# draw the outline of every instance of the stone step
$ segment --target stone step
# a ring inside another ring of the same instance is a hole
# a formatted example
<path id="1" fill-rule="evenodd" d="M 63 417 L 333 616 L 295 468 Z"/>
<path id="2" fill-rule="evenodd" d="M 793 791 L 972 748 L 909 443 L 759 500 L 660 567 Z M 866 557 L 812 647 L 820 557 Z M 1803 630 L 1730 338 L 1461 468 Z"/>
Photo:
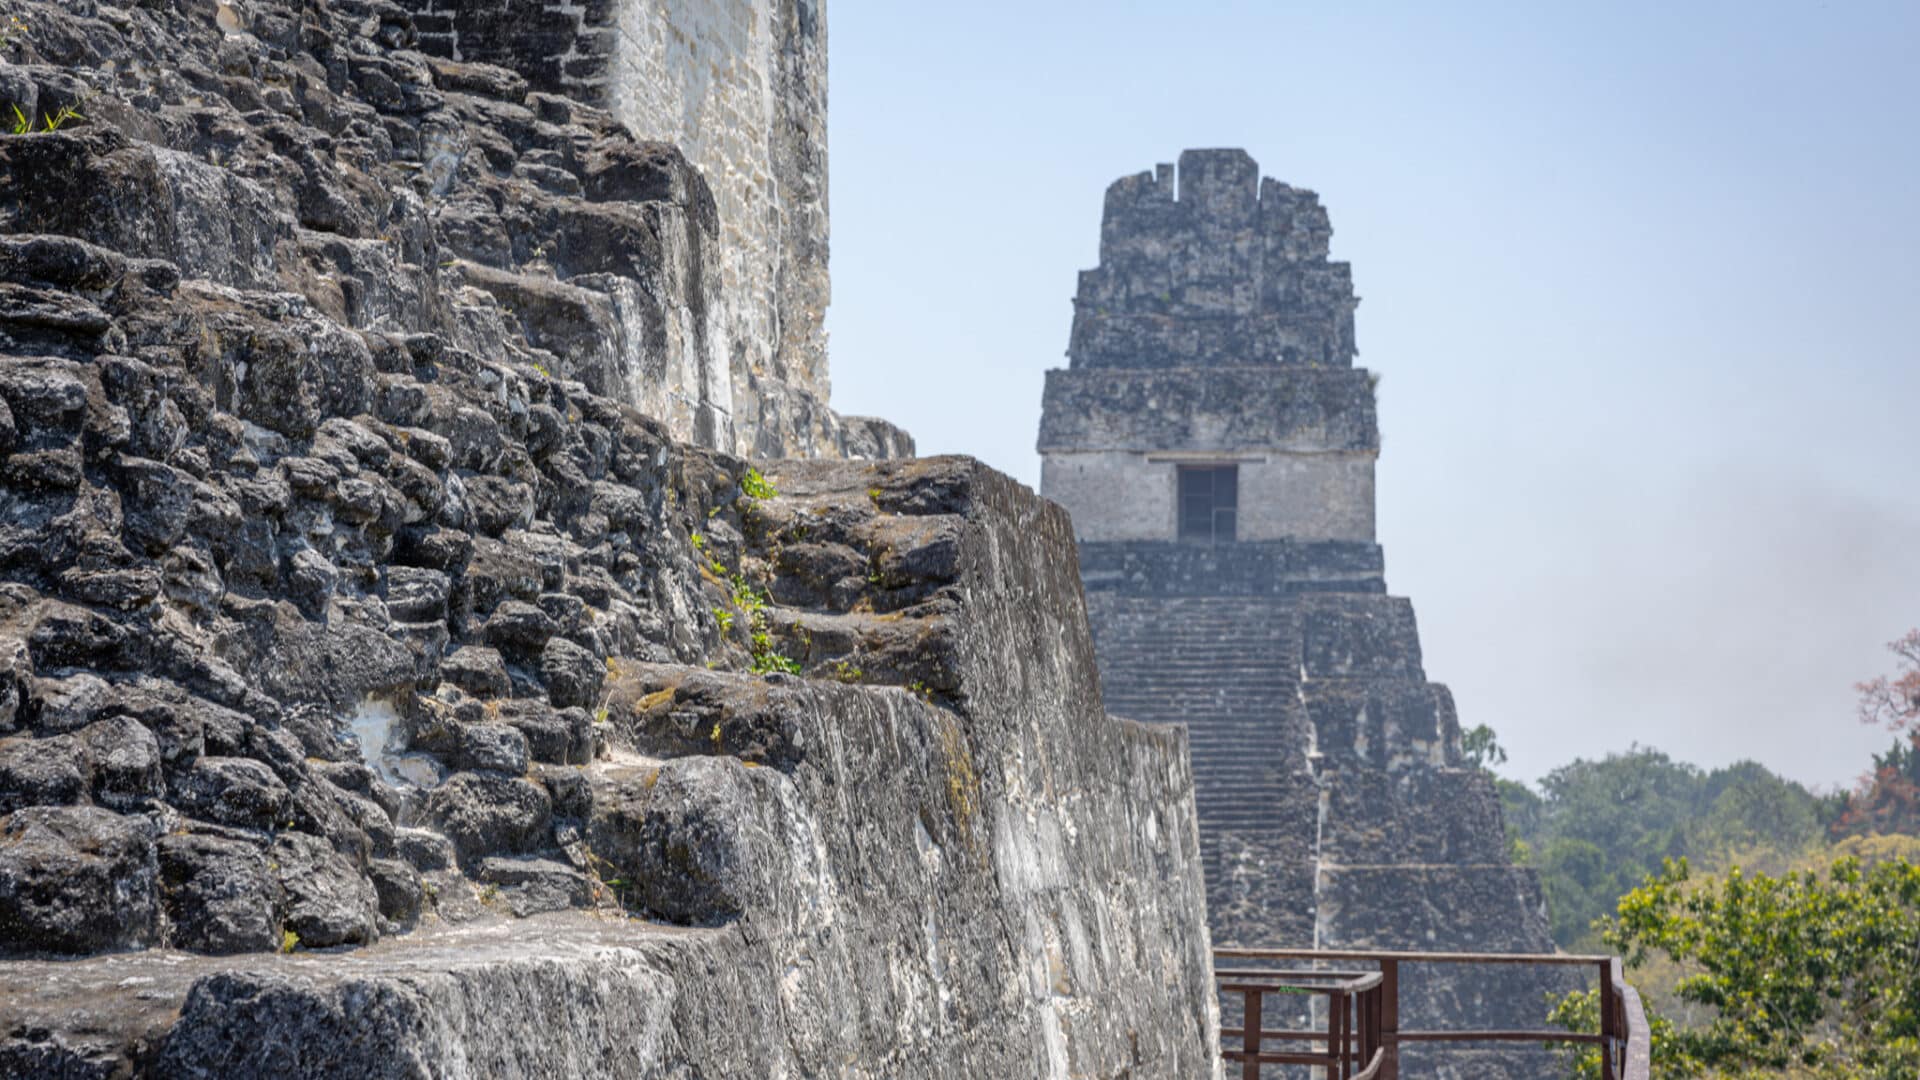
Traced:
<path id="1" fill-rule="evenodd" d="M 1180 711 L 1184 709 L 1204 709 L 1208 715 L 1226 715 L 1230 713 L 1293 713 L 1300 708 L 1300 696 L 1296 694 L 1222 694 L 1218 696 L 1201 696 L 1197 694 L 1154 694 L 1121 690 L 1118 694 L 1103 694 L 1099 697 L 1111 709 L 1119 709 L 1119 704 L 1143 705 L 1164 711 Z"/>
<path id="2" fill-rule="evenodd" d="M 1228 656 L 1244 661 L 1297 658 L 1300 652 L 1297 643 L 1285 641 L 1266 641 L 1238 636 L 1213 641 L 1185 635 L 1177 638 L 1155 641 L 1097 641 L 1096 646 L 1103 655 L 1111 656 L 1124 654 L 1160 657 L 1173 656 Z"/>
<path id="3" fill-rule="evenodd" d="M 1237 792 L 1252 788 L 1277 789 L 1281 787 L 1298 788 L 1307 782 L 1304 777 L 1282 769 L 1263 768 L 1242 772 L 1228 772 L 1210 769 L 1206 774 L 1212 782 L 1206 789 L 1197 792 L 1197 797 L 1206 798 L 1218 793 Z"/>
<path id="4" fill-rule="evenodd" d="M 1147 677 L 1167 677 L 1187 675 L 1215 676 L 1220 675 L 1297 681 L 1301 678 L 1297 664 L 1269 662 L 1230 662 L 1226 660 L 1171 659 L 1152 655 L 1130 656 L 1110 653 L 1101 656 L 1101 670 L 1118 675 L 1132 674 Z"/>
<path id="5" fill-rule="evenodd" d="M 1284 684 L 1265 686 L 1246 686 L 1230 684 L 1206 683 L 1142 685 L 1125 682 L 1117 683 L 1107 682 L 1103 684 L 1103 696 L 1108 698 L 1129 697 L 1171 702 L 1190 699 L 1197 694 L 1204 694 L 1209 701 L 1217 694 L 1231 700 L 1248 701 L 1276 701 L 1287 704 L 1295 703 L 1300 696 L 1298 687 Z"/>
<path id="6" fill-rule="evenodd" d="M 1117 635 L 1109 632 L 1096 636 L 1096 642 L 1104 648 L 1176 648 L 1180 647 L 1203 648 L 1230 643 L 1242 648 L 1270 652 L 1297 648 L 1301 641 L 1297 637 L 1249 633 L 1245 627 L 1217 628 L 1192 627 L 1173 632 L 1147 634 Z"/>
<path id="7" fill-rule="evenodd" d="M 1130 701 L 1146 702 L 1157 707 L 1177 707 L 1194 702 L 1203 702 L 1211 709 L 1224 705 L 1240 708 L 1256 708 L 1283 711 L 1295 709 L 1299 703 L 1299 695 L 1290 688 L 1262 693 L 1240 693 L 1231 688 L 1224 688 L 1218 693 L 1184 689 L 1175 690 L 1148 688 L 1120 687 L 1106 689 L 1102 699 L 1107 702 Z"/>
<path id="8" fill-rule="evenodd" d="M 1242 653 L 1201 654 L 1197 653 L 1174 654 L 1149 650 L 1100 650 L 1101 665 L 1115 671 L 1151 664 L 1153 670 L 1188 671 L 1228 671 L 1244 673 L 1282 673 L 1291 678 L 1298 678 L 1299 666 L 1297 657 L 1276 654 L 1249 656 Z"/>
<path id="9" fill-rule="evenodd" d="M 1292 770 L 1292 763 L 1288 757 L 1299 757 L 1304 760 L 1303 755 L 1289 753 L 1291 742 L 1277 739 L 1270 732 L 1249 732 L 1237 739 L 1216 739 L 1203 741 L 1197 744 L 1189 741 L 1191 754 L 1196 764 L 1204 763 L 1211 765 L 1234 761 L 1245 761 L 1250 768 L 1272 768 Z"/>
<path id="10" fill-rule="evenodd" d="M 1269 821 L 1252 815 L 1245 817 L 1211 820 L 1203 816 L 1199 825 L 1203 836 L 1211 832 L 1225 832 L 1247 837 L 1268 836 L 1285 839 L 1294 831 L 1277 816 Z"/>
<path id="11" fill-rule="evenodd" d="M 1125 701 L 1166 711 L 1195 711 L 1195 721 L 1226 726 L 1271 725 L 1285 718 L 1303 715 L 1293 697 L 1266 696 L 1255 698 L 1200 698 L 1193 695 L 1183 695 L 1176 697 L 1117 695 L 1104 697 L 1110 711 L 1125 713 L 1117 703 Z"/>
<path id="12" fill-rule="evenodd" d="M 1246 766 L 1237 766 L 1225 747 L 1206 755 L 1194 754 L 1193 763 L 1196 773 L 1212 776 L 1233 775 L 1243 772 L 1247 775 L 1262 776 L 1300 773 L 1304 771 L 1304 761 L 1301 767 L 1295 767 L 1293 763 L 1277 759 L 1253 760 Z"/>
<path id="13" fill-rule="evenodd" d="M 1249 685 L 1293 691 L 1301 681 L 1296 674 L 1271 668 L 1259 669 L 1182 668 L 1162 672 L 1150 670 L 1149 661 L 1138 664 L 1114 663 L 1103 670 L 1103 685 L 1130 685 L 1149 690 L 1157 686 L 1214 685 L 1228 688 Z"/>
<path id="14" fill-rule="evenodd" d="M 1296 693 L 1300 685 L 1297 680 L 1265 672 L 1233 673 L 1195 672 L 1172 673 L 1160 678 L 1145 677 L 1117 670 L 1112 676 L 1103 676 L 1103 685 L 1147 692 L 1158 690 L 1184 690 L 1197 687 L 1246 692 L 1256 689 L 1272 692 Z"/>
<path id="15" fill-rule="evenodd" d="M 1128 665 L 1115 665 L 1108 669 L 1113 674 L 1104 676 L 1105 684 L 1151 689 L 1161 686 L 1211 685 L 1226 688 L 1250 685 L 1259 685 L 1275 689 L 1295 690 L 1300 681 L 1295 675 L 1275 672 L 1271 669 L 1239 671 L 1200 668 L 1149 673 Z"/>
<path id="16" fill-rule="evenodd" d="M 1293 809 L 1298 806 L 1287 793 L 1274 785 L 1263 788 L 1248 787 L 1229 794 L 1217 793 L 1205 801 L 1196 801 L 1196 807 L 1204 817 L 1218 811 L 1230 811 L 1237 807 L 1258 806 L 1269 812 L 1281 809 Z"/>
<path id="17" fill-rule="evenodd" d="M 1250 770 L 1233 770 L 1205 767 L 1196 763 L 1194 773 L 1199 784 L 1198 797 L 1205 798 L 1217 791 L 1233 790 L 1246 785 L 1265 787 L 1284 786 L 1292 790 L 1313 783 L 1304 772 L 1276 767 L 1266 767 Z"/>
<path id="18" fill-rule="evenodd" d="M 1179 661 L 1153 656 L 1131 657 L 1110 655 L 1103 659 L 1102 670 L 1115 676 L 1140 678 L 1215 677 L 1249 678 L 1292 683 L 1301 679 L 1297 666 L 1276 663 L 1236 664 L 1223 661 Z"/>

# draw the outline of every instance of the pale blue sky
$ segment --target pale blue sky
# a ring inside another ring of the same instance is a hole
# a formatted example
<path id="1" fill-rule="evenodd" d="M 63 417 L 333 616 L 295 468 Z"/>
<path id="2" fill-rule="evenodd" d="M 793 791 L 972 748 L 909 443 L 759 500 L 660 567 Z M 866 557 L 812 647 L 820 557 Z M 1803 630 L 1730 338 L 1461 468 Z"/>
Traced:
<path id="1" fill-rule="evenodd" d="M 975 3 L 961 6 L 837 0 L 830 5 L 833 301 L 829 317 L 835 407 L 892 418 L 915 433 L 923 453 L 969 452 L 1032 484 L 1042 372 L 1063 363 L 1076 272 L 1095 264 L 1102 193 L 1109 182 L 1195 147 L 1244 146 L 1271 176 L 1318 191 L 1333 215 L 1335 257 L 1354 263 L 1361 364 L 1381 373 L 1380 528 L 1391 590 L 1416 602 L 1430 676 L 1453 686 L 1465 724 L 1491 723 L 1514 755 L 1509 773 L 1530 779 L 1569 759 L 1647 743 L 1707 765 L 1750 756 L 1808 783 L 1848 782 L 1889 739 L 1852 720 L 1850 683 L 1887 667 L 1882 646 L 1920 617 L 1920 4 L 1589 4 Z"/>

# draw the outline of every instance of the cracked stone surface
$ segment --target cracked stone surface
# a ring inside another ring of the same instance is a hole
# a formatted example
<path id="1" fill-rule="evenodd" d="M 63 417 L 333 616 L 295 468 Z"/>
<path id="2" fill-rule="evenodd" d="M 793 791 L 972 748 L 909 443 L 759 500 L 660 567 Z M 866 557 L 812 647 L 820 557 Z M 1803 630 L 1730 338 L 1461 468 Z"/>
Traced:
<path id="1" fill-rule="evenodd" d="M 672 145 L 639 141 L 604 109 L 504 67 L 425 54 L 413 9 L 380 0 L 189 0 L 171 4 L 9 1 L 22 26 L 0 49 L 0 97 L 38 115 L 80 111 L 57 131 L 0 137 L 0 1074 L 75 1076 L 1211 1075 L 1218 1068 L 1205 909 L 1184 735 L 1104 714 L 1065 513 L 971 460 L 746 462 L 698 420 L 720 289 L 717 206 L 706 178 Z M 903 438 L 808 413 L 815 452 L 899 451 Z"/>

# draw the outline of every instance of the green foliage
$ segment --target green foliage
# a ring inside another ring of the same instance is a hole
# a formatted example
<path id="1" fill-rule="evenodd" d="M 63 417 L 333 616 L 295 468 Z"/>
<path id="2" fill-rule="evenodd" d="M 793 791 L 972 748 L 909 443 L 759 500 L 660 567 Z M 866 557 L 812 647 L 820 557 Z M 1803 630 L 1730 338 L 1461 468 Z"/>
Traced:
<path id="1" fill-rule="evenodd" d="M 1809 1076 L 1908 1080 L 1920 1071 L 1920 863 L 1894 858 L 1869 867 L 1846 856 L 1825 870 L 1748 875 L 1736 868 L 1717 880 L 1694 880 L 1685 860 L 1667 862 L 1658 875 L 1620 899 L 1616 916 L 1602 926 L 1602 940 L 1638 968 L 1656 954 L 1686 971 L 1675 988 L 1680 1001 L 1705 1008 L 1706 1021 L 1681 1030 L 1661 1020 L 1656 1027 L 1656 1072 L 1663 1076 L 1744 1076 L 1786 1070 Z M 1580 1019 L 1581 1004 L 1569 998 L 1555 1014 L 1565 1021 Z"/>
<path id="2" fill-rule="evenodd" d="M 1464 759 L 1477 768 L 1490 770 L 1492 766 L 1503 764 L 1507 761 L 1507 752 L 1498 744 L 1496 734 L 1490 726 L 1482 724 L 1462 733 L 1462 751 Z"/>
<path id="3" fill-rule="evenodd" d="M 748 622 L 750 654 L 750 670 L 757 674 L 779 673 L 798 674 L 803 670 L 798 661 L 781 654 L 773 641 L 766 612 L 768 605 L 767 597 L 737 572 L 729 577 L 732 602 L 737 609 L 746 615 Z M 723 632 L 730 631 L 732 624 L 731 613 L 722 619 L 720 608 L 714 613 L 721 622 Z"/>
<path id="4" fill-rule="evenodd" d="M 723 635 L 730 633 L 735 617 L 733 612 L 727 609 L 717 607 L 712 609 L 712 613 Z"/>
<path id="5" fill-rule="evenodd" d="M 778 495 L 777 489 L 755 468 L 749 467 L 741 481 L 741 490 L 746 497 L 756 500 L 771 499 Z"/>
<path id="6" fill-rule="evenodd" d="M 755 634 L 751 665 L 750 670 L 757 674 L 782 673 L 799 675 L 802 669 L 799 662 L 784 655 L 775 650 L 764 634 Z"/>
<path id="7" fill-rule="evenodd" d="M 1599 761 L 1580 760 L 1552 771 L 1541 783 L 1538 795 L 1521 785 L 1501 781 L 1499 788 L 1509 830 L 1509 847 L 1538 869 L 1547 895 L 1554 939 L 1566 948 L 1590 948 L 1592 921 L 1612 911 L 1616 900 L 1660 869 L 1665 859 L 1685 857 L 1721 866 L 1761 850 L 1785 861 L 1822 841 L 1830 809 L 1804 788 L 1748 761 L 1710 772 L 1676 761 L 1653 749 L 1637 748 Z"/>
<path id="8" fill-rule="evenodd" d="M 300 939 L 298 934 L 291 930 L 284 930 L 278 952 L 285 954 L 289 954 L 295 951 L 300 945 Z"/>
<path id="9" fill-rule="evenodd" d="M 1663 1078 L 1698 1077 L 1702 1066 L 1675 1037 L 1677 1028 L 1668 1018 L 1648 1010 L 1647 1019 L 1652 1041 L 1652 1074 Z M 1555 1004 L 1547 1021 L 1570 1032 L 1597 1033 L 1600 1029 L 1599 991 L 1595 989 L 1570 993 Z M 1601 1060 L 1597 1049 L 1583 1046 L 1566 1049 L 1562 1052 L 1573 1080 L 1602 1080 Z"/>
<path id="10" fill-rule="evenodd" d="M 32 118 L 17 105 L 10 105 L 14 118 L 9 133 L 16 136 L 28 134 L 57 132 L 69 122 L 76 119 L 87 119 L 74 107 L 64 107 L 55 112 L 42 115 L 42 127 L 36 129 Z"/>
<path id="11" fill-rule="evenodd" d="M 1654 1038 L 1654 1074 L 1665 1077 L 1796 1077 L 1811 1080 L 1879 1080 L 1920 1077 L 1920 836 L 1920 809 L 1920 630 L 1890 645 L 1900 662 L 1896 673 L 1859 684 L 1861 720 L 1893 729 L 1897 739 L 1855 791 L 1818 796 L 1750 761 L 1707 772 L 1641 748 L 1597 762 L 1577 761 L 1547 776 L 1538 792 L 1498 780 L 1513 851 L 1539 869 L 1548 895 L 1555 939 L 1581 951 L 1624 951 L 1646 1003 Z M 1561 1000 L 1553 1018 L 1570 1029 L 1593 1031 L 1598 1008 L 1590 992 Z M 1573 1053 L 1574 1075 L 1598 1076 L 1597 1055 Z M 1589 924 L 1588 917 L 1610 909 L 1615 913 Z"/>
<path id="12" fill-rule="evenodd" d="M 861 682 L 865 676 L 863 670 L 844 659 L 834 661 L 829 672 L 836 680 L 846 683 L 852 684 Z"/>
<path id="13" fill-rule="evenodd" d="M 1540 796 L 1524 784 L 1496 776 L 1494 782 L 1502 807 L 1509 859 L 1517 865 L 1530 864 L 1533 860 L 1532 847 L 1526 838 L 1538 834 L 1541 829 L 1545 803 Z"/>
<path id="14" fill-rule="evenodd" d="M 731 598 L 734 605 L 749 616 L 750 621 L 757 621 L 763 614 L 766 607 L 766 599 L 744 576 L 736 572 L 730 575 L 728 579 L 731 590 Z"/>
<path id="15" fill-rule="evenodd" d="M 1920 834 L 1920 731 L 1903 740 L 1896 740 L 1886 753 L 1873 755 L 1873 768 L 1856 791 L 1839 793 L 1835 798 L 1837 812 L 1832 830 L 1836 837 L 1882 834 Z"/>
<path id="16" fill-rule="evenodd" d="M 1723 851 L 1761 847 L 1790 852 L 1802 850 L 1819 840 L 1823 832 L 1819 801 L 1799 785 L 1780 777 L 1754 762 L 1743 762 L 1709 776 L 1710 784 L 1716 776 L 1725 778 L 1707 810 L 1700 834 Z"/>

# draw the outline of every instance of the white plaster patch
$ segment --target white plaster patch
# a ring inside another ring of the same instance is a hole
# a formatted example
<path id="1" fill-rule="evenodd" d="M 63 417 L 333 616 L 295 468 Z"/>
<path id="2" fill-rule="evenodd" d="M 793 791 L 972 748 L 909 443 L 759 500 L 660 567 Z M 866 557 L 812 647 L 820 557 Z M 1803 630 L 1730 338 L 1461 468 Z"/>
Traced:
<path id="1" fill-rule="evenodd" d="M 399 741 L 401 716 L 389 700 L 370 697 L 361 701 L 349 718 L 349 727 L 358 742 L 363 762 L 385 781 L 396 786 L 427 788 L 437 786 L 442 778 L 442 771 L 438 762 L 429 755 L 403 753 Z"/>

